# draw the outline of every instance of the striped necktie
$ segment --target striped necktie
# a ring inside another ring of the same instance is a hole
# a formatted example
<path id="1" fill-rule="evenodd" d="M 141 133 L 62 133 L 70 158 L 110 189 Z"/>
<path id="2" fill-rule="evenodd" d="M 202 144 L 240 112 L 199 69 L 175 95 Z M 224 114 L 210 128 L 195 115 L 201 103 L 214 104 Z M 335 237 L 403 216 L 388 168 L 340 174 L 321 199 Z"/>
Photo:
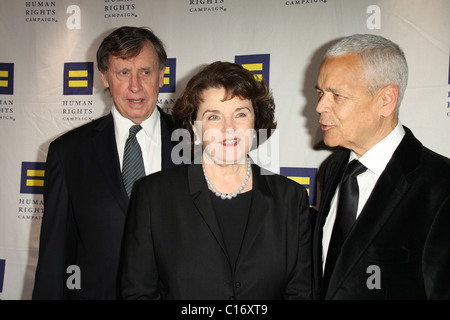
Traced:
<path id="1" fill-rule="evenodd" d="M 129 131 L 129 136 L 126 142 L 124 152 L 122 172 L 122 176 L 125 188 L 129 197 L 131 196 L 131 192 L 134 184 L 136 180 L 144 176 L 145 176 L 145 172 L 141 149 L 137 140 L 136 135 L 142 128 L 140 125 L 133 125 Z"/>

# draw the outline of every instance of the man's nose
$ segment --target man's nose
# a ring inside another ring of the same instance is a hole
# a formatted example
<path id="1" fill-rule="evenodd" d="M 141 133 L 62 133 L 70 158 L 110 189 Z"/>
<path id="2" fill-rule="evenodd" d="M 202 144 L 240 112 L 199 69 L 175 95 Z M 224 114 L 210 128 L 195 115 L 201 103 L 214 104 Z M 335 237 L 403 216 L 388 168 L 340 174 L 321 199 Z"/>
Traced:
<path id="1" fill-rule="evenodd" d="M 141 84 L 141 80 L 138 75 L 133 75 L 130 77 L 129 84 L 129 90 L 134 93 L 138 92 L 142 88 Z"/>
<path id="2" fill-rule="evenodd" d="M 324 96 L 326 95 L 324 93 L 320 98 L 316 106 L 316 112 L 320 114 L 326 112 L 329 108 L 329 104 L 328 97 Z"/>

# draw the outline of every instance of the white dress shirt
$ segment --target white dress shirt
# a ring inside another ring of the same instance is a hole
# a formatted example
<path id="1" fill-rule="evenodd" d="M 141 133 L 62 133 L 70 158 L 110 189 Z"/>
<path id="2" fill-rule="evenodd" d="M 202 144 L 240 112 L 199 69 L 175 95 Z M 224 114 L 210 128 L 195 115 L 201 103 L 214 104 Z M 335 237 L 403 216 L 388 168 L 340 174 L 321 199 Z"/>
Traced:
<path id="1" fill-rule="evenodd" d="M 357 158 L 367 169 L 365 172 L 357 176 L 359 191 L 359 197 L 357 213 L 357 218 L 358 218 L 378 179 L 384 170 L 398 146 L 403 138 L 405 131 L 399 120 L 397 125 L 392 132 L 358 159 L 357 155 L 352 150 L 350 154 L 349 162 Z M 336 216 L 338 201 L 338 197 L 340 186 L 339 184 L 330 205 L 330 210 L 325 222 L 323 229 L 322 246 L 323 250 L 323 269 L 324 271 L 328 248 L 334 223 Z"/>
<path id="2" fill-rule="evenodd" d="M 141 125 L 143 129 L 136 134 L 136 137 L 141 148 L 146 175 L 156 172 L 161 170 L 161 129 L 160 116 L 156 107 L 150 117 L 142 122 Z M 123 160 L 123 155 L 126 141 L 129 135 L 129 130 L 134 124 L 131 120 L 124 117 L 118 111 L 114 105 L 111 110 L 114 121 L 115 135 L 121 170 L 122 170 Z"/>

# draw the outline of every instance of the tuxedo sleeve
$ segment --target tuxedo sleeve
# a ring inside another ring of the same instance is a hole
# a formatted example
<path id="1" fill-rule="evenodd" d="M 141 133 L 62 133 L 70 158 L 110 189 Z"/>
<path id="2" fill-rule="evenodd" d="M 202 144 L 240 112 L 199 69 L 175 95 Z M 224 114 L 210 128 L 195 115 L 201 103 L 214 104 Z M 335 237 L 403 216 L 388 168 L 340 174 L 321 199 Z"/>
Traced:
<path id="1" fill-rule="evenodd" d="M 122 298 L 126 300 L 135 300 L 160 299 L 158 288 L 158 276 L 153 247 L 150 205 L 151 194 L 146 191 L 145 185 L 142 180 L 138 180 L 135 185 L 130 201 L 130 206 L 127 215 L 123 239 L 123 244 L 121 258 L 121 284 Z"/>
<path id="2" fill-rule="evenodd" d="M 35 278 L 33 293 L 32 299 L 66 299 L 68 292 L 66 285 L 66 269 L 69 264 L 70 259 L 66 253 L 74 251 L 68 251 L 69 239 L 72 233 L 70 230 L 74 225 L 72 221 L 72 212 L 62 165 L 54 143 L 52 143 L 49 148 L 45 170 L 44 191 L 44 211 L 40 234 L 39 254 Z"/>
<path id="3" fill-rule="evenodd" d="M 425 247 L 424 254 L 424 260 L 423 270 L 426 295 L 428 299 L 437 300 L 450 300 L 450 194 L 441 205 L 430 230 Z"/>

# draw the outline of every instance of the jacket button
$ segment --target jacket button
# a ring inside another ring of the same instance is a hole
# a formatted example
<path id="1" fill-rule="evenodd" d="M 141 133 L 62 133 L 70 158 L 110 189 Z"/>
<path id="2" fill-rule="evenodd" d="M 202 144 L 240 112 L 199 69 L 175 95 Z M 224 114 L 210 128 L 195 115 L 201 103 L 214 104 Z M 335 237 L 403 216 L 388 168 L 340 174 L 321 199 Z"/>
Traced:
<path id="1" fill-rule="evenodd" d="M 230 295 L 229 300 L 235 300 L 235 296 L 231 296 Z"/>
<path id="2" fill-rule="evenodd" d="M 240 288 L 241 287 L 241 283 L 238 281 L 236 281 L 235 284 L 235 288 Z"/>

